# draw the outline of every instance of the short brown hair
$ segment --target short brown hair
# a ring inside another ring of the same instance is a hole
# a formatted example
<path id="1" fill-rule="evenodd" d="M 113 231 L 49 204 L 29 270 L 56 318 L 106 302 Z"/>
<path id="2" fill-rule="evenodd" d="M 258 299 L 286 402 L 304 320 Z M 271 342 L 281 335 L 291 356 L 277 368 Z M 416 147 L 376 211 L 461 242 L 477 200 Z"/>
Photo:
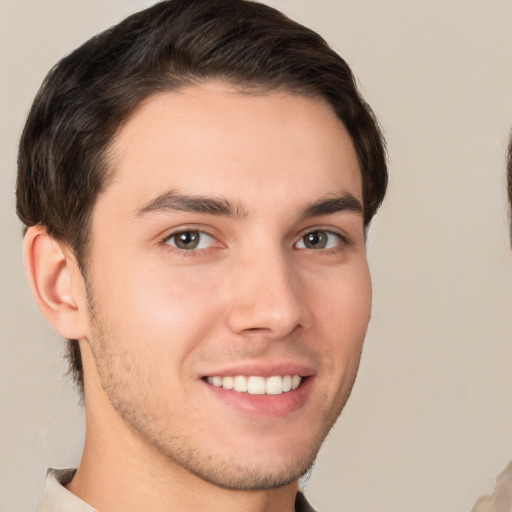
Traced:
<path id="1" fill-rule="evenodd" d="M 317 33 L 293 21 L 269 6 L 246 0 L 167 0 L 132 15 L 108 30 L 92 38 L 58 63 L 49 73 L 38 92 L 28 117 L 19 147 L 17 193 L 17 214 L 25 226 L 43 225 L 51 236 L 68 244 L 74 252 L 84 277 L 89 235 L 90 216 L 98 194 L 106 187 L 111 172 L 104 157 L 116 133 L 136 107 L 148 96 L 161 91 L 177 90 L 187 85 L 211 79 L 221 79 L 246 89 L 282 89 L 303 95 L 320 98 L 328 103 L 349 132 L 357 153 L 362 173 L 364 218 L 366 227 L 384 199 L 387 183 L 385 144 L 373 112 L 360 95 L 349 66 Z M 82 369 L 78 343 L 70 339 L 69 352 L 72 372 L 78 385 L 82 386 Z"/>

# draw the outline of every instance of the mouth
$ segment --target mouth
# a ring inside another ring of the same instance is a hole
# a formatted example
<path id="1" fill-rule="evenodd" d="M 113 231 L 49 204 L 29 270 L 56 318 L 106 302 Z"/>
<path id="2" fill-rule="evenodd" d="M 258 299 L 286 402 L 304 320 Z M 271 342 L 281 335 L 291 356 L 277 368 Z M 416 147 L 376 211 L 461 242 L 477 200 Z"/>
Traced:
<path id="1" fill-rule="evenodd" d="M 207 376 L 202 379 L 210 385 L 227 390 L 253 395 L 280 395 L 298 389 L 305 378 L 297 374 L 291 374 L 289 375 L 274 375 L 266 378 L 262 376 L 255 375 L 249 376 L 242 375 L 226 376 Z"/>
<path id="2" fill-rule="evenodd" d="M 228 408 L 244 415 L 262 419 L 285 417 L 302 409 L 309 400 L 316 386 L 316 372 L 314 368 L 290 362 L 271 364 L 247 364 L 235 367 L 213 370 L 209 373 L 203 374 L 200 380 L 208 394 L 219 404 L 226 404 Z"/>

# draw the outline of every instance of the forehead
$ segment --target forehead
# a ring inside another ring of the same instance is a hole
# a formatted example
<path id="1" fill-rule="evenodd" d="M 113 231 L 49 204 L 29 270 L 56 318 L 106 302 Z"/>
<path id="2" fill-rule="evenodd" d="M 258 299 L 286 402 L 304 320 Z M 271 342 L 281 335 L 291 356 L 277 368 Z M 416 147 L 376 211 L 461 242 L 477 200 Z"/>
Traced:
<path id="1" fill-rule="evenodd" d="M 108 155 L 114 178 L 100 200 L 130 201 L 133 211 L 155 196 L 171 190 L 184 193 L 213 195 L 235 201 L 258 201 L 262 194 L 271 194 L 278 202 L 293 198 L 299 201 L 310 201 L 312 196 L 323 196 L 347 191 L 361 199 L 361 177 L 357 157 L 351 140 L 344 126 L 326 103 L 319 100 L 279 91 L 272 91 L 259 94 L 243 92 L 223 83 L 212 82 L 174 92 L 159 93 L 144 101 L 118 133 Z"/>

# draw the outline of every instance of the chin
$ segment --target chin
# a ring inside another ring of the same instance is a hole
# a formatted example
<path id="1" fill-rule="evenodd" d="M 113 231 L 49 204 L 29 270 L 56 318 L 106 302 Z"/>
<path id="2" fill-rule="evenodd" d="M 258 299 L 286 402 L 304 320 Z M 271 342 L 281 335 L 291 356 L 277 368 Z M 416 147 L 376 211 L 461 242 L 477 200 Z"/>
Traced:
<path id="1" fill-rule="evenodd" d="M 315 452 L 314 456 L 309 457 L 305 460 L 289 462 L 286 464 L 282 464 L 280 468 L 276 467 L 276 463 L 275 459 L 267 464 L 258 467 L 244 463 L 237 464 L 233 462 L 218 465 L 202 464 L 186 467 L 193 474 L 206 482 L 225 489 L 240 491 L 255 491 L 275 489 L 284 487 L 298 481 L 312 466 L 315 462 L 317 453 Z"/>

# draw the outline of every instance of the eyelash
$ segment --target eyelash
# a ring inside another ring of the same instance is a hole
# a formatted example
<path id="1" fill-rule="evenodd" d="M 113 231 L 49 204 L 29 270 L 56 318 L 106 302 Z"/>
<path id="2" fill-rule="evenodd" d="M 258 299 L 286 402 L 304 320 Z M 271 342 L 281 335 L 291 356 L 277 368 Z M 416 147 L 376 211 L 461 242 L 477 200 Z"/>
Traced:
<path id="1" fill-rule="evenodd" d="M 309 228 L 301 233 L 298 238 L 294 243 L 292 248 L 299 250 L 307 250 L 312 252 L 335 253 L 343 251 L 350 243 L 346 236 L 334 230 L 320 227 Z M 192 228 L 181 228 L 165 236 L 160 242 L 172 252 L 179 253 L 184 256 L 198 256 L 212 247 L 201 248 L 183 249 L 169 243 L 171 240 L 182 234 L 191 233 L 196 233 L 211 238 L 213 242 L 218 242 L 216 237 L 204 230 L 190 227 Z M 322 249 L 316 249 L 305 247 L 297 248 L 297 244 L 304 243 L 304 238 L 309 234 L 314 234 L 321 233 L 336 237 L 338 241 L 334 247 Z"/>

